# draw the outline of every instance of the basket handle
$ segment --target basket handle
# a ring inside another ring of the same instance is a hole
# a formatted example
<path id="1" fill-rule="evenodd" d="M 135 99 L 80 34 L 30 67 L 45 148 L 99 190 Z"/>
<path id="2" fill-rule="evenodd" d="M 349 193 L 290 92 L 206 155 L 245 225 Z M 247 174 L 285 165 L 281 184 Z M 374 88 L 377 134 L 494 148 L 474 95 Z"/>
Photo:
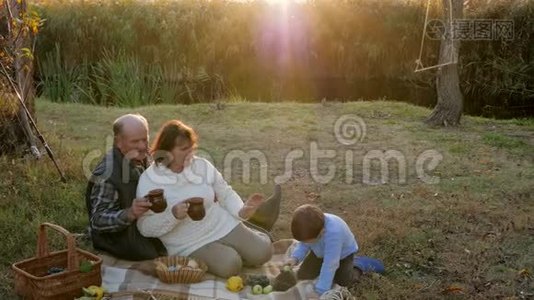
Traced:
<path id="1" fill-rule="evenodd" d="M 75 240 L 74 236 L 68 231 L 62 227 L 58 225 L 50 223 L 45 222 L 40 225 L 39 229 L 37 249 L 37 258 L 41 258 L 49 255 L 48 243 L 46 227 L 48 227 L 62 234 L 65 238 L 67 242 L 67 271 L 75 271 L 79 268 L 77 260 Z"/>

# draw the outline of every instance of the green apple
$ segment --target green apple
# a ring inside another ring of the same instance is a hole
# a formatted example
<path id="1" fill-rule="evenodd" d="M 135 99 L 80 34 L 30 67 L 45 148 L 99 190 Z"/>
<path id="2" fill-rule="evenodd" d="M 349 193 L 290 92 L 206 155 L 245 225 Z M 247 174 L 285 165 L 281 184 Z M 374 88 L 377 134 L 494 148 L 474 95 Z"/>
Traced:
<path id="1" fill-rule="evenodd" d="M 268 285 L 264 287 L 263 290 L 263 294 L 268 294 L 272 292 L 273 290 L 273 289 L 272 285 Z"/>
<path id="2" fill-rule="evenodd" d="M 252 289 L 252 293 L 255 295 L 262 294 L 263 290 L 261 285 L 255 285 Z"/>

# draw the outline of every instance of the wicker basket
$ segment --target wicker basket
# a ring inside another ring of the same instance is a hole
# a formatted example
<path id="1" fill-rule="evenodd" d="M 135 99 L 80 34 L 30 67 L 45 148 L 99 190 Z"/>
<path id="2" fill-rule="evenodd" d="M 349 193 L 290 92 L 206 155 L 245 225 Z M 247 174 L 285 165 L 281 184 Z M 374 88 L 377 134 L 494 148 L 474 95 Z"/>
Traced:
<path id="1" fill-rule="evenodd" d="M 48 223 L 44 223 L 39 226 L 37 252 L 37 256 L 26 260 L 15 263 L 11 266 L 14 272 L 15 288 L 15 292 L 25 299 L 44 300 L 71 300 L 82 295 L 82 287 L 93 285 L 101 286 L 101 269 L 102 259 L 92 253 L 76 248 L 74 236 L 70 234 L 67 230 L 57 225 Z M 61 251 L 49 252 L 46 229 L 48 227 L 62 234 L 65 238 L 67 242 L 67 249 Z M 79 269 L 79 263 L 84 260 L 88 261 L 93 264 L 90 272 L 81 272 Z M 49 275 L 47 272 L 51 267 L 59 267 L 65 269 L 65 271 Z"/>
<path id="2" fill-rule="evenodd" d="M 159 279 L 166 283 L 194 283 L 202 281 L 202 279 L 207 270 L 207 265 L 203 262 L 197 259 L 194 260 L 199 264 L 199 268 L 192 268 L 186 267 L 189 262 L 190 258 L 182 256 L 168 256 L 164 257 L 160 257 L 155 259 L 156 267 L 156 271 Z M 184 266 L 176 271 L 169 271 L 168 268 L 170 266 L 177 266 L 179 265 Z"/>

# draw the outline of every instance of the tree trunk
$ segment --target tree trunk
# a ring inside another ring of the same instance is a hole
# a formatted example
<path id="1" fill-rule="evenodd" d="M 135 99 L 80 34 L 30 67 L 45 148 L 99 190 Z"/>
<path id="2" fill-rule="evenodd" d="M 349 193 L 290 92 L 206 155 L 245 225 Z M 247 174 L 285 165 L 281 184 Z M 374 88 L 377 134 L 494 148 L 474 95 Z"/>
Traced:
<path id="1" fill-rule="evenodd" d="M 27 139 L 28 144 L 31 148 L 32 154 L 38 159 L 40 158 L 40 154 L 37 149 L 37 142 L 30 125 L 29 119 L 27 114 L 29 113 L 35 122 L 34 106 L 35 90 L 33 76 L 34 67 L 33 62 L 33 57 L 29 57 L 24 55 L 17 55 L 15 58 L 16 82 L 22 99 L 25 105 L 26 109 L 20 104 L 18 113 L 19 117 L 19 120 Z M 15 40 L 15 45 L 16 53 L 19 53 L 23 48 L 32 49 L 33 54 L 32 44 L 33 40 L 28 32 L 28 34 L 23 36 Z M 12 12 L 16 15 L 25 14 L 27 13 L 27 0 L 18 1 L 13 1 L 20 4 L 15 7 L 19 10 Z"/>
<path id="2" fill-rule="evenodd" d="M 463 19 L 463 0 L 452 0 L 452 8 L 449 5 L 449 0 L 443 0 L 445 28 L 445 32 L 440 45 L 440 51 L 439 64 L 445 64 L 449 62 L 453 59 L 454 63 L 445 65 L 439 68 L 436 77 L 437 103 L 431 115 L 427 119 L 425 123 L 436 126 L 455 126 L 459 124 L 463 109 L 463 96 L 461 92 L 459 83 L 458 64 L 457 64 L 459 55 L 460 41 L 453 33 L 453 28 L 451 28 L 450 9 L 452 9 L 452 15 L 453 20 Z"/>
<path id="3" fill-rule="evenodd" d="M 26 145 L 26 141 L 25 134 L 19 122 L 17 113 L 18 109 L 17 100 L 13 94 L 9 93 L 5 93 L 6 89 L 3 89 L 0 93 L 0 155 L 6 154 L 21 153 Z M 2 88 L 6 88 L 6 85 L 2 83 Z"/>
<path id="4" fill-rule="evenodd" d="M 2 73 L 1 77 L 3 77 L 0 84 L 2 87 L 0 106 L 0 115 L 3 119 L 0 123 L 0 138 L 2 138 L 2 144 L 0 147 L 0 154 L 11 154 L 20 153 L 30 145 L 33 154 L 38 158 L 41 157 L 36 146 L 37 142 L 29 123 L 28 115 L 17 98 L 16 93 L 11 86 L 10 79 L 13 81 L 30 114 L 34 115 L 34 102 L 35 92 L 33 78 L 33 58 L 26 55 L 21 55 L 23 48 L 32 49 L 32 38 L 29 30 L 20 32 L 20 27 L 13 27 L 13 18 L 24 19 L 20 16 L 27 13 L 27 5 L 26 1 L 9 0 L 3 3 L 4 14 L 1 19 L 2 33 L 5 43 L 3 47 L 11 49 L 11 53 L 5 53 L 8 59 L 2 60 L 2 64 L 8 68 L 8 74 Z"/>

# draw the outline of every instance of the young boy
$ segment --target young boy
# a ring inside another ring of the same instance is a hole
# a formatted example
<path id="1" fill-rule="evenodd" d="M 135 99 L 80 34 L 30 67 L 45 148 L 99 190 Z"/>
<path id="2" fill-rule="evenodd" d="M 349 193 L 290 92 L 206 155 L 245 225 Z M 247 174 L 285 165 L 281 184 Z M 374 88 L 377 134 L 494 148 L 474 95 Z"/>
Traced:
<path id="1" fill-rule="evenodd" d="M 356 281 L 361 274 L 360 270 L 354 267 L 353 260 L 355 254 L 358 250 L 358 246 L 354 236 L 347 224 L 339 217 L 335 215 L 322 212 L 318 207 L 311 205 L 302 205 L 296 209 L 292 216 L 291 229 L 293 237 L 299 242 L 286 262 L 286 264 L 295 265 L 302 262 L 297 274 L 297 279 L 313 279 L 319 276 L 314 289 L 319 296 L 332 288 L 333 282 L 342 286 L 346 286 Z"/>

